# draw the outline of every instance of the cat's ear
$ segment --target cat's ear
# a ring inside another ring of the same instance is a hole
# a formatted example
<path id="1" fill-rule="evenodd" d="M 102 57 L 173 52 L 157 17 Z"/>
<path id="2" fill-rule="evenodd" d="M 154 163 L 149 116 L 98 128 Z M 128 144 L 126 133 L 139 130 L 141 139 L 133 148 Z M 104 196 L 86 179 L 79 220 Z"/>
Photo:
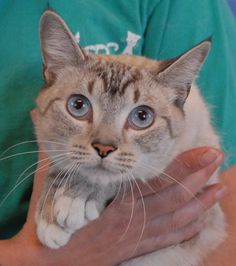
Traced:
<path id="1" fill-rule="evenodd" d="M 41 43 L 42 55 L 44 67 L 44 77 L 47 82 L 51 82 L 56 76 L 58 71 L 63 67 L 67 65 L 77 65 L 85 60 L 86 56 L 82 49 L 79 46 L 71 32 L 63 20 L 55 12 L 51 11 L 46 11 L 42 16 L 40 22 L 40 39 Z"/>
<path id="2" fill-rule="evenodd" d="M 196 78 L 199 71 L 203 63 L 209 52 L 211 45 L 211 41 L 205 41 L 195 47 L 176 59 L 174 60 L 167 60 L 162 63 L 162 69 L 159 73 L 157 77 L 159 83 L 163 85 L 166 88 L 171 89 L 170 95 L 172 95 L 172 99 L 178 107 L 183 107 L 184 104 L 189 94 L 190 89 L 192 84 Z"/>

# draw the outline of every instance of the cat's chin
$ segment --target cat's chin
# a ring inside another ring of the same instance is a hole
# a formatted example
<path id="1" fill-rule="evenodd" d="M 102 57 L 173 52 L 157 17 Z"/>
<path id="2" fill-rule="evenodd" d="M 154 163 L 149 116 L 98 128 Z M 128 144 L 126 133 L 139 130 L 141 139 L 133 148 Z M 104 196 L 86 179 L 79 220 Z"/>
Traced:
<path id="1" fill-rule="evenodd" d="M 111 169 L 109 169 L 102 165 L 98 165 L 97 167 L 81 167 L 80 169 L 80 173 L 88 178 L 91 183 L 95 183 L 101 185 L 107 185 L 114 182 L 121 180 L 121 173 Z"/>

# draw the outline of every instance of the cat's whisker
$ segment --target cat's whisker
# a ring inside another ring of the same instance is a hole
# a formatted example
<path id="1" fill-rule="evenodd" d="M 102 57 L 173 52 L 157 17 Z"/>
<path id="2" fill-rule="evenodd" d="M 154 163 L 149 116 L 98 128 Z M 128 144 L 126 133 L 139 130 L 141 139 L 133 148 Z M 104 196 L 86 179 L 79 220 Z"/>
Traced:
<path id="1" fill-rule="evenodd" d="M 127 187 L 127 182 L 124 182 L 123 184 L 124 186 L 122 198 L 121 203 L 123 202 L 126 195 L 127 188 L 126 185 Z"/>
<path id="2" fill-rule="evenodd" d="M 45 205 L 50 192 L 54 184 L 55 184 L 62 174 L 64 170 L 61 170 L 54 179 L 51 184 L 45 196 L 44 201 L 41 208 L 40 213 L 40 219 L 44 218 L 42 217 L 43 211 Z M 56 163 L 57 166 L 65 160 L 65 157 L 63 161 L 62 159 L 61 161 Z"/>
<path id="3" fill-rule="evenodd" d="M 52 211 L 53 213 L 54 204 L 58 194 L 59 189 L 63 189 L 63 186 L 64 188 L 67 181 L 68 181 L 69 177 L 67 176 L 70 171 L 75 167 L 76 163 L 74 161 L 69 164 L 69 167 L 64 174 L 64 175 L 57 186 L 55 193 L 54 193 L 52 202 L 51 207 L 51 214 L 52 216 L 50 217 L 53 217 Z M 63 181 L 65 180 L 65 182 L 63 185 Z M 64 189 L 63 193 L 65 191 Z"/>
<path id="4" fill-rule="evenodd" d="M 143 164 L 142 165 L 143 167 L 147 167 L 145 168 L 149 170 L 151 169 L 153 174 L 157 176 L 159 177 L 157 178 L 161 178 L 164 179 L 159 175 L 161 174 L 165 175 L 165 176 L 179 185 L 188 193 L 200 204 L 203 209 L 207 209 L 206 208 L 202 202 L 197 197 L 194 193 L 183 184 L 179 181 L 173 177 L 163 171 L 160 173 L 155 172 L 157 171 L 156 169 L 150 166 Z"/>
<path id="5" fill-rule="evenodd" d="M 10 190 L 0 203 L 0 209 L 1 207 L 4 203 L 15 190 L 16 189 L 26 180 L 33 174 L 40 170 L 41 170 L 46 167 L 48 167 L 49 164 L 45 164 L 38 168 L 34 171 L 30 173 L 25 177 Z"/>
<path id="6" fill-rule="evenodd" d="M 64 145 L 66 146 L 67 145 L 66 141 L 65 143 L 52 141 L 46 140 L 32 140 L 28 141 L 24 141 L 13 145 L 9 147 L 4 151 L 1 153 L 0 158 L 10 150 L 21 145 L 27 144 L 30 143 L 51 143 L 55 144 Z"/>
<path id="7" fill-rule="evenodd" d="M 36 151 L 31 151 L 23 152 L 11 155 L 1 158 L 0 157 L 0 162 L 4 160 L 12 158 L 17 156 L 30 154 L 39 153 L 43 153 L 58 152 L 65 152 L 67 151 L 68 153 L 68 150 L 34 150 Z"/>
<path id="8" fill-rule="evenodd" d="M 123 181 L 123 177 L 121 174 L 121 180 L 118 181 L 120 181 L 119 184 L 119 188 L 116 192 L 116 194 L 114 198 L 112 199 L 112 203 L 114 200 L 115 202 L 118 197 L 119 196 Z M 123 189 L 123 193 L 122 198 L 123 200 L 124 191 Z"/>
<path id="9" fill-rule="evenodd" d="M 74 176 L 75 172 L 78 167 L 78 164 L 74 161 L 73 163 L 72 161 L 72 166 L 69 172 L 68 173 L 67 179 L 64 184 L 63 187 L 64 185 L 64 191 L 70 190 L 71 186 L 71 182 Z M 67 183 L 68 185 L 68 189 L 66 189 Z"/>
<path id="10" fill-rule="evenodd" d="M 16 181 L 16 185 L 17 184 L 23 175 L 31 168 L 37 165 L 38 164 L 43 162 L 49 160 L 48 158 L 43 158 L 45 159 L 42 159 L 32 164 L 23 171 L 19 176 Z M 51 156 L 51 160 L 52 158 L 53 160 L 60 157 L 65 155 L 69 153 L 61 153 L 63 154 L 54 155 L 56 156 Z"/>
<path id="11" fill-rule="evenodd" d="M 158 192 L 154 190 L 150 184 L 146 181 L 145 180 L 141 180 L 142 183 L 149 188 L 152 192 L 152 193 L 157 194 L 158 194 Z"/>
<path id="12" fill-rule="evenodd" d="M 45 205 L 46 201 L 53 186 L 61 176 L 64 172 L 63 168 L 56 176 L 54 179 L 47 192 L 42 206 L 41 212 L 42 214 L 42 211 Z M 57 166 L 64 162 L 67 158 L 63 158 L 59 161 L 57 161 L 57 163 L 53 166 Z M 62 181 L 64 178 L 63 176 Z M 54 196 L 55 198 L 55 193 Z M 51 202 L 53 203 L 53 201 Z M 53 206 L 53 204 L 51 205 Z M 61 184 L 61 181 L 60 182 Z M 57 188 L 58 190 L 58 187 Z"/>
<path id="13" fill-rule="evenodd" d="M 201 200 L 199 200 L 195 194 L 189 189 L 179 181 L 169 175 L 164 172 L 161 173 L 166 176 L 175 182 L 179 185 L 193 197 L 193 199 L 194 199 L 199 203 L 201 207 L 205 210 L 207 209 L 205 205 L 203 204 Z"/>
<path id="14" fill-rule="evenodd" d="M 129 229 L 133 218 L 134 212 L 134 208 L 135 204 L 134 195 L 132 183 L 129 177 L 127 176 L 128 179 L 131 192 L 132 201 L 132 205 L 131 212 L 128 224 L 124 232 L 121 236 L 118 241 L 118 243 L 123 240 L 127 233 Z"/>
<path id="15" fill-rule="evenodd" d="M 144 221 L 143 219 L 143 224 L 140 235 L 137 242 L 136 246 L 133 252 L 134 255 L 140 243 L 143 236 L 146 225 L 146 209 L 144 200 L 142 194 L 141 190 L 139 186 L 139 185 L 131 173 L 131 176 L 130 176 L 134 182 L 134 183 L 136 186 L 139 192 L 141 201 L 142 202 L 143 210 L 143 215 Z"/>
<path id="16" fill-rule="evenodd" d="M 72 186 L 71 184 L 74 176 L 78 171 L 78 170 L 80 166 L 80 163 L 79 165 L 76 161 L 75 164 L 75 166 L 71 173 L 71 174 L 68 181 L 68 189 L 67 190 L 70 191 Z M 66 190 L 66 186 L 65 189 Z"/>

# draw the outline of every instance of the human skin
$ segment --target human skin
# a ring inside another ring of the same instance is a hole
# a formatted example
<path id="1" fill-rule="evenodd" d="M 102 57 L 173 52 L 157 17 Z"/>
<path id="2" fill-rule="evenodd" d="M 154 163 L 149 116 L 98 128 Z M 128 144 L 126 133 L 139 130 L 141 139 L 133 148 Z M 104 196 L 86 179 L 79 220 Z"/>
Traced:
<path id="1" fill-rule="evenodd" d="M 142 222 L 143 216 L 141 203 L 138 192 L 134 187 L 135 205 L 133 219 L 130 227 L 123 238 L 121 237 L 125 230 L 129 221 L 132 202 L 131 192 L 123 198 L 119 197 L 102 213 L 101 217 L 84 227 L 73 236 L 69 244 L 59 250 L 51 250 L 41 245 L 36 236 L 34 217 L 36 203 L 39 195 L 44 174 L 46 170 L 37 172 L 35 179 L 33 192 L 29 211 L 26 224 L 18 235 L 9 240 L 0 241 L 0 263 L 4 266 L 11 265 L 33 265 L 37 260 L 37 266 L 56 265 L 78 265 L 102 265 L 106 266 L 115 265 L 129 258 L 159 249 L 185 240 L 190 238 L 200 231 L 203 225 L 195 221 L 204 211 L 199 205 L 197 201 L 193 199 L 191 195 L 178 186 L 167 181 L 159 182 L 157 178 L 152 179 L 148 186 L 140 184 L 146 207 L 146 221 L 148 230 L 144 231 L 143 237 L 136 249 L 137 243 L 142 227 Z M 212 152 L 219 158 L 204 166 L 204 162 L 199 159 L 201 155 L 205 154 L 210 148 L 203 147 L 189 151 L 181 155 L 166 171 L 171 175 L 175 173 L 181 173 L 179 176 L 175 174 L 176 179 L 186 185 L 189 189 L 193 191 L 206 207 L 206 209 L 210 207 L 220 198 L 225 194 L 224 186 L 220 184 L 216 184 L 207 188 L 204 192 L 199 195 L 197 193 L 205 184 L 219 164 L 222 162 L 223 157 L 221 153 L 215 150 Z M 43 159 L 44 154 L 40 153 L 39 160 Z M 153 190 L 157 191 L 159 196 L 157 197 Z M 226 215 L 228 218 L 228 210 L 226 206 Z M 209 259 L 208 266 L 217 264 L 211 264 Z M 223 206 L 227 205 L 225 200 Z M 208 157 L 208 161 L 213 159 Z M 232 241 L 230 237 L 227 241 Z M 39 167 L 43 166 L 39 163 Z M 166 204 L 162 203 L 166 200 Z"/>
<path id="2" fill-rule="evenodd" d="M 220 266 L 224 265 L 229 266 L 235 266 L 236 262 L 236 251 L 235 253 L 236 247 L 236 211 L 235 213 L 236 207 L 236 165 L 227 170 L 222 173 L 221 178 L 222 182 L 225 184 L 228 189 L 226 196 L 221 200 L 221 206 L 225 214 L 228 225 L 227 232 L 228 232 L 228 236 L 226 240 L 214 251 L 210 255 L 205 262 L 204 266 Z"/>
<path id="3" fill-rule="evenodd" d="M 109 205 L 97 220 L 90 223 L 77 232 L 66 246 L 56 250 L 51 250 L 44 246 L 38 241 L 34 219 L 36 204 L 39 197 L 43 180 L 47 170 L 41 168 L 43 164 L 39 162 L 37 173 L 35 177 L 31 202 L 26 223 L 18 235 L 8 240 L 0 241 L 0 265 L 4 266 L 33 265 L 37 262 L 37 266 L 57 266 L 84 265 L 88 266 L 92 265 L 111 266 L 116 265 L 127 259 L 160 249 L 173 244 L 179 243 L 192 237 L 200 231 L 205 225 L 195 220 L 205 211 L 216 203 L 225 193 L 225 187 L 221 184 L 215 184 L 207 187 L 201 194 L 197 193 L 203 188 L 210 177 L 223 160 L 223 154 L 219 151 L 204 146 L 181 154 L 166 170 L 167 174 L 174 177 L 192 191 L 202 203 L 206 209 L 188 192 L 177 184 L 164 179 L 153 178 L 147 185 L 139 183 L 146 209 L 146 226 L 140 241 L 139 240 L 143 225 L 143 207 L 138 189 L 134 186 L 134 201 L 130 191 L 126 196 L 122 195 Z M 232 201 L 233 194 L 228 194 L 223 202 L 223 206 L 229 223 L 229 230 L 233 230 L 235 222 L 235 217 L 231 216 Z M 230 243 L 236 239 L 229 237 L 222 246 L 227 257 L 230 252 L 232 257 L 228 257 L 228 266 L 235 265 L 229 261 L 236 257 Z M 227 172 L 223 176 L 230 188 L 233 186 L 231 177 L 236 172 L 236 168 Z M 219 253 L 215 251 L 208 259 L 207 266 L 224 264 L 216 264 L 215 259 Z M 130 218 L 133 203 L 134 205 L 133 219 L 128 230 L 126 231 Z M 45 154 L 39 152 L 39 161 L 45 158 Z M 210 156 L 206 151 L 211 151 Z"/>

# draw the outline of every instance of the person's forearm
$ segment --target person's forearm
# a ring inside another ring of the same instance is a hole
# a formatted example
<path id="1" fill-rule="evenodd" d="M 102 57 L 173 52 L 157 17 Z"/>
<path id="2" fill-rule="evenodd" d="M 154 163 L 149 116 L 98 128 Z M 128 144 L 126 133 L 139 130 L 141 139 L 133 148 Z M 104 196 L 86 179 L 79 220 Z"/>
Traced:
<path id="1" fill-rule="evenodd" d="M 16 247 L 14 238 L 9 240 L 1 240 L 0 243 L 0 266 L 5 266 L 20 265 L 19 249 Z"/>
<path id="2" fill-rule="evenodd" d="M 93 222 L 81 230 L 73 237 L 75 238 L 70 245 L 64 247 L 63 250 L 52 250 L 44 246 L 39 242 L 34 233 L 29 237 L 30 232 L 21 232 L 13 238 L 8 240 L 0 240 L 0 266 L 33 266 L 37 260 L 37 266 L 48 266 L 46 265 L 55 266 L 65 266 L 69 265 L 88 266 L 100 265 L 107 266 L 114 266 L 118 263 L 116 252 L 113 254 L 114 249 L 110 250 L 112 237 L 108 230 L 100 230 L 99 222 L 93 223 Z M 78 252 L 70 252 L 73 250 Z"/>
<path id="3" fill-rule="evenodd" d="M 74 238 L 75 238 L 72 245 L 75 245 L 78 251 L 78 252 L 73 254 L 70 258 L 70 263 L 65 265 L 75 265 L 75 261 L 77 266 L 85 266 L 83 265 L 90 266 L 98 265 L 107 266 L 112 266 L 116 265 L 124 259 L 122 255 L 118 256 L 118 252 L 116 248 L 117 243 L 120 236 L 114 235 L 114 232 L 112 232 L 101 224 L 101 220 L 97 220 L 96 222 L 92 222 L 84 228 L 75 234 Z M 70 246 L 71 249 L 76 248 Z M 121 257 L 120 259 L 117 257 Z M 67 249 L 67 247 L 64 248 Z"/>

